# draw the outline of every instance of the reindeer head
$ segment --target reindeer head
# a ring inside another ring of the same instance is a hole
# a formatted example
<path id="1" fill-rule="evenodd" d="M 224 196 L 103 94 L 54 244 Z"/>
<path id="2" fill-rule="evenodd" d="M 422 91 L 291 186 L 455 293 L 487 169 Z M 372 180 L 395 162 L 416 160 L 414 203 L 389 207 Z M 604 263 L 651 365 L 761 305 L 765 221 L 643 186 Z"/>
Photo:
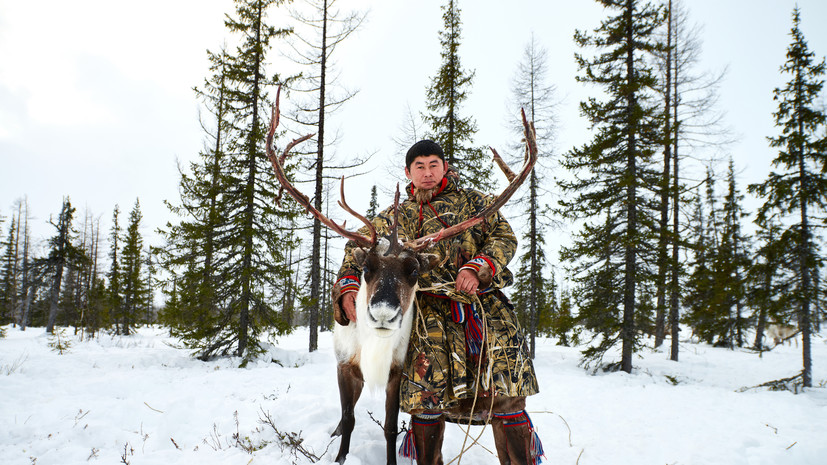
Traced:
<path id="1" fill-rule="evenodd" d="M 417 252 L 396 242 L 395 246 L 390 242 L 390 238 L 383 238 L 378 241 L 377 245 L 371 248 L 354 248 L 353 253 L 354 260 L 363 270 L 361 287 L 357 299 L 358 318 L 370 327 L 379 330 L 395 330 L 401 327 L 404 313 L 412 308 L 417 285 L 418 277 L 436 266 L 438 259 L 436 255 Z"/>

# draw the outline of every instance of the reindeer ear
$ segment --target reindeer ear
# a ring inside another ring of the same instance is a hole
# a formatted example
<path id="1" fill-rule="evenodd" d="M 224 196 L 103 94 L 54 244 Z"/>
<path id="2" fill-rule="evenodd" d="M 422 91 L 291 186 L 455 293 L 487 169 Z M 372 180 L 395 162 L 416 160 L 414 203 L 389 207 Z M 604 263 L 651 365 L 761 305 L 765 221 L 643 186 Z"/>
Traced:
<path id="1" fill-rule="evenodd" d="M 438 255 L 434 254 L 427 254 L 421 253 L 417 255 L 417 259 L 419 263 L 420 274 L 426 273 L 436 267 L 440 264 L 440 259 Z"/>
<path id="2" fill-rule="evenodd" d="M 366 249 L 359 247 L 353 248 L 352 255 L 353 257 L 359 267 L 363 267 L 366 260 L 368 254 Z"/>

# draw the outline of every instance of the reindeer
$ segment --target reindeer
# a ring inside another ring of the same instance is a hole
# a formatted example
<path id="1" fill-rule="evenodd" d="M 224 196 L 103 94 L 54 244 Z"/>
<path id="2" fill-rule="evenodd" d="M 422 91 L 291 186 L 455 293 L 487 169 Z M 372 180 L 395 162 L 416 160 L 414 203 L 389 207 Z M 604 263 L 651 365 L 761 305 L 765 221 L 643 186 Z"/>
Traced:
<path id="1" fill-rule="evenodd" d="M 369 234 L 365 235 L 345 229 L 345 223 L 339 225 L 314 208 L 307 197 L 295 188 L 285 175 L 283 164 L 293 146 L 310 138 L 312 134 L 297 139 L 288 144 L 281 156 L 277 157 L 272 145 L 279 118 L 278 93 L 267 138 L 267 153 L 277 177 L 283 188 L 309 212 L 327 227 L 358 245 L 353 252 L 355 260 L 363 268 L 362 283 L 356 297 L 357 320 L 345 326 L 336 323 L 334 331 L 334 348 L 337 360 L 337 376 L 341 405 L 341 419 L 333 435 L 342 435 L 341 443 L 336 459 L 336 463 L 343 464 L 349 451 L 352 432 L 355 424 L 354 409 L 365 384 L 374 388 L 384 388 L 386 393 L 384 432 L 386 441 L 387 464 L 396 464 L 396 439 L 398 434 L 399 392 L 402 369 L 411 333 L 418 276 L 434 268 L 438 263 L 438 257 L 425 251 L 439 241 L 449 239 L 478 224 L 501 208 L 527 177 L 537 160 L 537 149 L 533 125 L 528 123 L 523 111 L 522 116 L 525 129 L 526 153 L 524 164 L 519 175 L 510 171 L 493 148 L 495 160 L 511 182 L 492 203 L 470 219 L 427 236 L 403 243 L 398 238 L 399 187 L 394 200 L 394 222 L 389 235 L 379 238 L 372 223 L 347 205 L 344 194 L 344 176 L 341 181 L 339 206 L 364 223 Z"/>
<path id="2" fill-rule="evenodd" d="M 798 348 L 798 343 L 797 336 L 799 332 L 796 327 L 778 323 L 780 324 L 771 324 L 768 326 L 767 333 L 768 338 L 772 338 L 774 343 L 774 347 L 785 342 L 787 342 L 791 339 L 795 340 L 796 346 Z"/>

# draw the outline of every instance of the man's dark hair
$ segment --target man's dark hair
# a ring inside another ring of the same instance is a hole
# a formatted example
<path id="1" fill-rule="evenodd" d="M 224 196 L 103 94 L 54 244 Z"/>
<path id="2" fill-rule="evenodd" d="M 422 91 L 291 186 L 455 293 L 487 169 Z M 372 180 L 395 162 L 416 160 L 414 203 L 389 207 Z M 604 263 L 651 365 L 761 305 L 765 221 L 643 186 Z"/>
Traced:
<path id="1" fill-rule="evenodd" d="M 443 151 L 439 144 L 431 140 L 421 140 L 413 145 L 408 151 L 406 155 L 406 168 L 410 168 L 411 165 L 416 158 L 422 156 L 437 155 L 441 160 L 445 160 Z"/>

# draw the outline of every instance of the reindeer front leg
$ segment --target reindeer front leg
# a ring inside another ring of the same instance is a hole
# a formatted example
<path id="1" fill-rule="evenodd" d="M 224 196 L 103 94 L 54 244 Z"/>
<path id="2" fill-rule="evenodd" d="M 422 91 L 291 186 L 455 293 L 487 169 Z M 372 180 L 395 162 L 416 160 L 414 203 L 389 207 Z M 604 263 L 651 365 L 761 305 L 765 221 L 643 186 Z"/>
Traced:
<path id="1" fill-rule="evenodd" d="M 390 371 L 388 383 L 386 390 L 385 417 L 384 430 L 386 441 L 387 465 L 396 465 L 396 439 L 398 435 L 398 419 L 400 402 L 399 395 L 399 391 L 401 379 L 401 366 L 393 366 Z"/>
<path id="2" fill-rule="evenodd" d="M 337 377 L 339 389 L 341 405 L 341 420 L 336 430 L 332 435 L 340 434 L 342 438 L 339 451 L 336 458 L 336 462 L 340 465 L 344 463 L 349 450 L 352 432 L 355 424 L 354 408 L 361 394 L 364 383 L 362 373 L 360 369 L 357 365 L 345 363 L 339 363 L 337 367 Z"/>

